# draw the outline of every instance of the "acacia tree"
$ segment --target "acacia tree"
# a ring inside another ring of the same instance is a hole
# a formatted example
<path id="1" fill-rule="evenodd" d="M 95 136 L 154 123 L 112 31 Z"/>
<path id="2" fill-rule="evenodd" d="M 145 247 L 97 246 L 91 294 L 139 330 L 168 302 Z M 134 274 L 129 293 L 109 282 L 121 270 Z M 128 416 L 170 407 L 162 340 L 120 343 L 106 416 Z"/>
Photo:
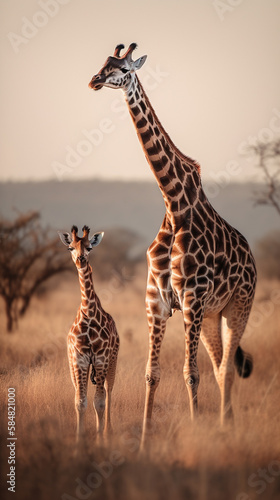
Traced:
<path id="1" fill-rule="evenodd" d="M 5 309 L 7 321 L 7 331 L 11 333 L 17 325 L 19 317 L 25 314 L 30 304 L 32 298 L 42 284 L 55 275 L 70 269 L 69 256 L 62 252 L 60 246 L 58 236 L 51 237 L 48 230 L 42 228 L 39 222 L 40 216 L 38 212 L 31 212 L 26 214 L 21 214 L 12 222 L 2 219 L 0 221 L 0 293 L 5 303 Z"/>
<path id="2" fill-rule="evenodd" d="M 253 192 L 255 204 L 272 206 L 280 216 L 280 140 L 279 138 L 268 143 L 257 143 L 256 145 L 249 148 L 249 153 L 255 155 L 257 158 L 257 166 L 262 173 L 263 186 Z"/>
<path id="3" fill-rule="evenodd" d="M 262 176 L 262 185 L 253 191 L 253 198 L 256 205 L 264 205 L 273 207 L 280 216 L 280 137 L 268 143 L 258 143 L 248 149 L 248 153 L 255 156 L 257 160 L 257 168 L 261 170 Z M 280 278 L 280 270 L 279 266 L 280 252 L 280 231 L 273 231 L 257 242 L 256 255 L 260 268 L 262 274 L 267 278 Z"/>

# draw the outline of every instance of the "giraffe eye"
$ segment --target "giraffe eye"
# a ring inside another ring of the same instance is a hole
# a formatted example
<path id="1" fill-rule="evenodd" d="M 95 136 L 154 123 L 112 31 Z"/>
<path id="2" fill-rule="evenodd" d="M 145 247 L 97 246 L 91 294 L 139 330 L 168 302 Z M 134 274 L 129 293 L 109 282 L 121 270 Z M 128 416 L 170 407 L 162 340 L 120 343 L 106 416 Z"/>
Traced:
<path id="1" fill-rule="evenodd" d="M 129 70 L 124 68 L 121 68 L 122 73 L 126 74 Z"/>
<path id="2" fill-rule="evenodd" d="M 71 253 L 74 249 L 73 247 L 69 247 L 68 249 Z"/>
<path id="3" fill-rule="evenodd" d="M 88 251 L 92 251 L 90 250 L 93 248 L 89 247 L 85 249 Z"/>

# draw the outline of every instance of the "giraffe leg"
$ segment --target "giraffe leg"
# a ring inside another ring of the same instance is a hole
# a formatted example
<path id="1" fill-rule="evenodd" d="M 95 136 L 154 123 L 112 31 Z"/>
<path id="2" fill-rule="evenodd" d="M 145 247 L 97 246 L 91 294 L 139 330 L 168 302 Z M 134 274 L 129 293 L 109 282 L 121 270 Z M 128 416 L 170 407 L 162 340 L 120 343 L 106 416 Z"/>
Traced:
<path id="1" fill-rule="evenodd" d="M 142 435 L 140 447 L 140 451 L 143 451 L 145 447 L 148 433 L 151 428 L 151 422 L 154 398 L 156 390 L 159 384 L 160 378 L 160 363 L 159 365 L 160 350 L 166 327 L 167 320 L 170 315 L 170 311 L 166 305 L 162 301 L 160 297 L 159 292 L 154 289 L 152 294 L 147 299 L 147 313 L 149 329 L 149 355 L 146 370 L 146 393 L 144 414 Z M 156 293 L 157 298 L 154 297 Z"/>
<path id="2" fill-rule="evenodd" d="M 88 359 L 83 356 L 73 347 L 68 347 L 68 353 L 69 365 L 72 382 L 74 386 L 75 390 L 75 406 L 77 417 L 77 421 L 76 442 L 80 444 L 84 436 L 84 417 L 87 405 L 87 389 L 89 369 L 89 364 Z"/>
<path id="3" fill-rule="evenodd" d="M 185 331 L 185 360 L 183 372 L 185 381 L 189 396 L 191 421 L 193 420 L 198 408 L 197 398 L 197 394 L 199 383 L 199 373 L 197 365 L 197 354 L 204 309 L 203 301 L 196 298 L 192 292 L 186 292 L 184 296 L 183 305 L 183 311 Z"/>
<path id="4" fill-rule="evenodd" d="M 110 361 L 109 367 L 105 383 L 106 395 L 106 399 L 105 422 L 105 427 L 104 431 L 107 436 L 112 432 L 111 417 L 111 395 L 114 384 L 115 378 L 116 369 L 117 361 L 117 356 L 118 352 L 116 351 L 113 355 L 111 360 Z"/>
<path id="5" fill-rule="evenodd" d="M 84 438 L 84 424 L 85 414 L 87 406 L 87 386 L 89 367 L 84 368 L 75 368 L 75 375 L 77 383 L 75 394 L 75 405 L 77 416 L 77 442 L 81 442 Z"/>
<path id="6" fill-rule="evenodd" d="M 204 345 L 211 360 L 214 372 L 217 381 L 218 383 L 219 368 L 222 360 L 223 352 L 222 340 L 221 331 L 221 315 L 219 312 L 217 315 L 211 316 L 203 319 L 201 334 L 201 339 Z"/>
<path id="7" fill-rule="evenodd" d="M 104 384 L 107 376 L 108 368 L 108 362 L 102 354 L 102 359 L 95 358 L 95 366 L 96 376 L 95 374 L 96 382 L 96 388 L 93 403 L 96 415 L 96 423 L 97 441 L 101 443 L 103 442 L 104 428 L 104 419 L 106 404 L 106 392 Z"/>
<path id="8" fill-rule="evenodd" d="M 223 354 L 222 361 L 220 365 L 217 378 L 221 396 L 221 410 L 220 417 L 221 425 L 224 425 L 225 420 L 231 420 L 233 417 L 232 405 L 231 400 L 231 391 L 234 379 L 234 359 L 235 353 L 239 343 L 239 339 L 235 332 L 235 329 L 227 328 L 223 335 L 224 343 L 223 350 Z"/>
<path id="9" fill-rule="evenodd" d="M 160 349 L 166 326 L 166 320 L 158 320 L 151 326 L 150 335 L 150 339 L 149 356 L 146 368 L 146 392 L 143 425 L 142 435 L 140 449 L 143 450 L 145 446 L 148 432 L 151 428 L 151 423 L 154 399 L 155 393 L 160 381 L 160 366 L 159 361 Z M 156 343 L 152 342 L 155 334 L 152 332 L 156 332 L 157 338 Z"/>
<path id="10" fill-rule="evenodd" d="M 231 398 L 231 390 L 234 379 L 235 367 L 235 360 L 236 352 L 245 329 L 252 303 L 252 298 L 244 299 L 244 289 L 243 294 L 236 292 L 229 303 L 223 311 L 223 315 L 225 319 L 225 328 L 223 332 L 223 355 L 218 374 L 218 380 L 221 396 L 221 425 L 223 425 L 226 420 L 231 420 L 233 417 Z"/>
<path id="11" fill-rule="evenodd" d="M 106 437 L 107 439 L 112 432 L 111 415 L 111 400 L 112 386 L 111 389 L 108 382 L 106 378 L 105 385 L 106 396 L 105 415 L 105 420 L 104 433 Z"/>
<path id="12" fill-rule="evenodd" d="M 94 407 L 96 414 L 96 422 L 97 440 L 101 443 L 103 439 L 104 427 L 104 417 L 106 398 L 106 394 L 104 385 L 104 381 L 102 382 L 97 382 L 95 395 L 94 398 Z"/>

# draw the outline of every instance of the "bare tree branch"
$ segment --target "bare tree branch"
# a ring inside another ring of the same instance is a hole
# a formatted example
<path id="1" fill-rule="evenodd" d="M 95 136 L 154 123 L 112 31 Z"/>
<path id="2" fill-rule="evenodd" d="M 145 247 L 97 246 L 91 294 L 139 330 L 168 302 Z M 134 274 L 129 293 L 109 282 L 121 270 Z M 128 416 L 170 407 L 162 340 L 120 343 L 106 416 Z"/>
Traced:
<path id="1" fill-rule="evenodd" d="M 1 246 L 0 261 L 0 294 L 4 300 L 7 319 L 7 330 L 12 331 L 17 324 L 18 317 L 24 315 L 30 304 L 31 299 L 37 291 L 40 285 L 56 274 L 72 269 L 68 256 L 62 250 L 57 237 L 50 237 L 48 230 L 42 228 L 39 222 L 40 217 L 38 212 L 31 212 L 26 214 L 19 214 L 17 218 L 13 221 L 0 220 L 0 242 Z"/>
<path id="2" fill-rule="evenodd" d="M 265 205 L 272 206 L 280 216 L 280 138 L 269 143 L 258 143 L 254 146 L 251 146 L 247 151 L 258 158 L 258 168 L 260 168 L 262 172 L 263 182 L 263 187 L 253 192 L 255 204 L 258 205 Z"/>

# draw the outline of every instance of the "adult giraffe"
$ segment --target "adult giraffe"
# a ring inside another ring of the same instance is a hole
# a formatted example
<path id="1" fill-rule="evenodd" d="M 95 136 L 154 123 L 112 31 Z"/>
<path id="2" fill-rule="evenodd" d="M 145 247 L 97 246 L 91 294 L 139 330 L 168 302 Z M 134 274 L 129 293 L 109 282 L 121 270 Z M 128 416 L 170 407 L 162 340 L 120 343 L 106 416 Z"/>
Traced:
<path id="1" fill-rule="evenodd" d="M 159 355 L 167 320 L 175 309 L 181 310 L 184 318 L 186 351 L 185 355 L 184 376 L 189 395 L 191 419 L 197 409 L 197 392 L 199 381 L 197 362 L 197 350 L 200 336 L 212 361 L 214 372 L 221 394 L 221 424 L 226 417 L 232 416 L 231 395 L 235 363 L 240 376 L 248 377 L 252 370 L 252 358 L 243 351 L 239 344 L 247 323 L 254 296 L 256 280 L 256 270 L 253 256 L 246 239 L 214 210 L 202 188 L 199 164 L 179 151 L 162 126 L 151 105 L 135 72 L 145 63 L 146 55 L 133 62 L 132 53 L 136 46 L 133 42 L 121 57 L 122 44 L 117 46 L 113 57 L 109 57 L 100 71 L 92 79 L 88 87 L 97 90 L 104 86 L 122 89 L 143 150 L 163 195 L 166 207 L 166 213 L 158 234 L 148 251 L 148 277 L 146 303 L 149 328 L 149 356 L 146 372 L 146 398 L 141 447 L 145 444 L 147 429 L 151 419 L 154 395 L 160 379 Z M 222 338 L 222 317 L 226 318 L 226 327 Z"/>

